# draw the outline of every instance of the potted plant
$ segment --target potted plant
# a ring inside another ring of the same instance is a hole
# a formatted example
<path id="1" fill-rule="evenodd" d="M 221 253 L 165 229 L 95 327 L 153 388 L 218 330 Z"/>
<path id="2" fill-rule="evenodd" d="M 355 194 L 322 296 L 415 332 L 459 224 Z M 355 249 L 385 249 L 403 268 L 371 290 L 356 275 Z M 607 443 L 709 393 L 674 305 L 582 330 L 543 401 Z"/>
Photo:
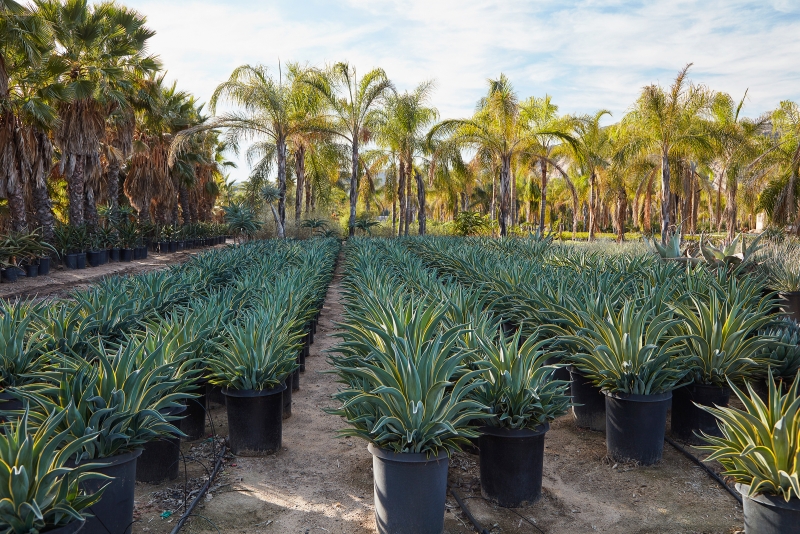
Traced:
<path id="1" fill-rule="evenodd" d="M 600 317 L 581 311 L 586 325 L 573 336 L 567 336 L 567 341 L 582 350 L 570 358 L 574 366 L 601 388 L 606 398 L 606 441 L 609 455 L 617 461 L 635 461 L 646 466 L 658 462 L 662 457 L 666 418 L 672 396 L 672 391 L 687 373 L 684 337 L 677 334 L 680 321 L 675 319 L 671 310 L 658 313 L 655 303 L 625 300 L 619 311 L 609 310 L 606 317 Z"/>
<path id="2" fill-rule="evenodd" d="M 475 400 L 488 407 L 491 416 L 480 430 L 480 475 L 482 495 L 504 507 L 516 508 L 537 501 L 541 495 L 545 435 L 549 428 L 549 422 L 567 412 L 571 398 L 565 393 L 569 382 L 552 379 L 557 367 L 544 364 L 552 355 L 548 349 L 551 340 L 540 340 L 535 334 L 522 342 L 518 332 L 508 339 L 503 335 L 497 340 L 477 336 L 482 362 L 488 371 L 485 375 L 485 382 L 474 391 Z"/>
<path id="3" fill-rule="evenodd" d="M 3 482 L 0 486 L 0 523 L 5 534 L 28 534 L 35 531 L 44 534 L 71 534 L 79 531 L 83 528 L 89 508 L 96 504 L 103 495 L 104 487 L 91 495 L 85 495 L 79 488 L 92 479 L 102 483 L 107 480 L 105 476 L 90 472 L 91 463 L 72 468 L 68 464 L 71 458 L 96 439 L 96 432 L 87 431 L 83 436 L 73 436 L 60 431 L 68 411 L 64 410 L 49 415 L 35 431 L 29 427 L 29 415 L 26 409 L 18 423 L 6 423 L 0 433 L 0 465 L 4 465 L 4 473 L 0 477 Z"/>
<path id="4" fill-rule="evenodd" d="M 102 265 L 103 261 L 101 247 L 102 249 L 102 243 L 101 238 L 96 229 L 89 234 L 89 247 L 86 254 L 87 262 L 91 267 L 96 267 Z"/>
<path id="5" fill-rule="evenodd" d="M 136 463 L 144 444 L 161 436 L 180 433 L 160 411 L 178 407 L 189 394 L 172 392 L 176 389 L 172 366 L 152 364 L 157 354 L 144 355 L 144 346 L 129 342 L 110 354 L 96 348 L 85 358 L 73 358 L 56 367 L 35 374 L 36 381 L 16 390 L 30 403 L 31 419 L 42 423 L 50 414 L 66 411 L 68 415 L 57 430 L 68 433 L 70 439 L 79 439 L 89 429 L 97 433 L 96 439 L 85 444 L 75 458 L 75 467 L 91 461 L 92 470 L 112 478 L 108 484 L 95 480 L 84 481 L 82 488 L 89 495 L 105 487 L 105 492 L 101 500 L 88 508 L 93 517 L 87 518 L 84 534 L 130 533 L 132 528 Z"/>
<path id="6" fill-rule="evenodd" d="M 121 244 L 120 257 L 120 261 L 125 262 L 129 262 L 133 260 L 133 249 L 136 245 L 139 235 L 138 229 L 135 223 L 127 220 L 121 223 L 118 228 L 118 231 Z"/>
<path id="7" fill-rule="evenodd" d="M 773 320 L 769 310 L 772 302 L 768 299 L 760 299 L 760 293 L 755 284 L 746 282 L 741 285 L 735 278 L 729 281 L 729 290 L 723 291 L 713 288 L 707 298 L 696 294 L 691 296 L 687 302 L 673 305 L 682 321 L 681 326 L 685 339 L 689 370 L 683 386 L 674 390 L 671 415 L 671 432 L 675 437 L 693 444 L 701 443 L 698 432 L 715 435 L 719 432 L 715 418 L 697 405 L 726 407 L 730 399 L 730 391 L 727 387 L 728 379 L 738 383 L 755 375 L 762 365 L 756 356 L 764 350 L 771 350 L 775 343 L 775 338 L 759 334 L 759 330 Z"/>
<path id="8" fill-rule="evenodd" d="M 76 267 L 78 269 L 82 269 L 86 268 L 87 260 L 87 256 L 86 251 L 91 247 L 91 234 L 87 224 L 83 224 L 72 228 L 70 235 L 71 243 L 71 249 L 75 255 Z"/>
<path id="9" fill-rule="evenodd" d="M 704 461 L 718 461 L 724 468 L 723 475 L 731 476 L 743 498 L 745 532 L 749 534 L 800 534 L 800 474 L 797 461 L 800 451 L 800 399 L 797 394 L 800 380 L 796 380 L 783 396 L 772 379 L 771 370 L 769 374 L 767 399 L 763 402 L 748 383 L 748 394 L 738 388 L 729 380 L 728 385 L 743 405 L 743 409 L 729 407 L 725 408 L 699 407 L 716 417 L 720 428 L 720 436 L 702 434 L 707 444 L 698 448 L 711 453 Z"/>
<path id="10" fill-rule="evenodd" d="M 3 236 L 0 242 L 0 248 L 3 252 L 4 260 L 3 264 L 5 265 L 2 276 L 4 282 L 15 282 L 21 274 L 26 274 L 19 266 L 24 257 L 26 246 L 24 235 L 19 232 L 11 232 L 7 235 Z"/>
<path id="11" fill-rule="evenodd" d="M 208 356 L 209 383 L 223 387 L 228 416 L 230 449 L 234 455 L 259 455 L 277 452 L 282 444 L 283 393 L 285 379 L 298 368 L 295 357 L 297 348 L 297 335 L 292 333 L 284 317 L 274 317 L 262 309 L 251 312 L 237 324 L 226 324 L 224 332 L 225 342 L 215 344 L 215 350 Z"/>
<path id="12" fill-rule="evenodd" d="M 800 369 L 800 324 L 789 318 L 784 317 L 771 322 L 759 331 L 758 335 L 775 340 L 770 346 L 763 348 L 756 358 L 759 362 L 762 369 L 771 369 L 773 377 L 783 384 L 791 384 Z M 762 383 L 761 380 L 752 380 L 754 388 Z M 762 392 L 756 390 L 762 398 L 766 398 L 766 391 Z M 760 379 L 765 378 L 765 374 L 759 374 L 756 378 Z"/>
<path id="13" fill-rule="evenodd" d="M 783 312 L 796 321 L 800 323 L 800 245 L 788 242 L 772 253 L 766 263 L 769 287 L 773 290 L 778 292 L 781 301 Z"/>
<path id="14" fill-rule="evenodd" d="M 41 351 L 40 341 L 36 337 L 31 335 L 34 327 L 33 322 L 36 317 L 36 312 L 28 308 L 26 303 L 18 302 L 11 308 L 5 308 L 0 316 L 0 412 L 7 412 L 20 409 L 24 406 L 17 396 L 12 393 L 13 389 L 21 386 L 32 381 L 31 374 L 40 368 L 42 362 L 39 358 Z"/>
<path id="15" fill-rule="evenodd" d="M 443 328 L 446 309 L 442 306 L 423 306 L 418 302 L 406 302 L 399 308 L 380 310 L 398 327 L 389 331 L 368 324 L 371 312 L 382 307 L 378 299 L 359 294 L 364 303 L 362 310 L 353 310 L 341 347 L 347 355 L 355 342 L 364 350 L 364 358 L 358 359 L 346 356 L 340 361 L 333 359 L 337 374 L 348 387 L 333 395 L 343 406 L 327 412 L 343 417 L 350 427 L 339 431 L 339 435 L 359 437 L 367 441 L 373 462 L 375 516 L 378 532 L 382 534 L 439 534 L 443 531 L 449 455 L 478 435 L 470 425 L 472 421 L 488 417 L 487 407 L 470 398 L 472 391 L 481 386 L 483 369 L 469 370 L 466 364 L 469 354 L 457 348 L 461 328 Z"/>

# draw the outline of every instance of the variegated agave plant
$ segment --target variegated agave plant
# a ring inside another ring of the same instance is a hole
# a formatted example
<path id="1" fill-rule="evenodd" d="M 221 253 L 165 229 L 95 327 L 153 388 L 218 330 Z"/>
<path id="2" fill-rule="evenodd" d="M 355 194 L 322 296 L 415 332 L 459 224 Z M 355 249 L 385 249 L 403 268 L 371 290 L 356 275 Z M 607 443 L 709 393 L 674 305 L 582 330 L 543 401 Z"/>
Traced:
<path id="1" fill-rule="evenodd" d="M 800 497 L 800 479 L 798 473 L 800 458 L 800 399 L 797 394 L 800 381 L 796 379 L 786 394 L 782 395 L 769 372 L 768 400 L 763 402 L 748 383 L 747 387 L 749 395 L 738 388 L 729 380 L 730 387 L 744 406 L 743 410 L 731 407 L 725 408 L 715 408 L 699 405 L 697 406 L 717 417 L 722 434 L 720 438 L 703 433 L 702 438 L 709 444 L 698 448 L 712 453 L 704 461 L 717 461 L 725 468 L 724 475 L 731 476 L 736 482 L 749 486 L 748 495 L 768 494 L 783 497 L 787 502 Z"/>

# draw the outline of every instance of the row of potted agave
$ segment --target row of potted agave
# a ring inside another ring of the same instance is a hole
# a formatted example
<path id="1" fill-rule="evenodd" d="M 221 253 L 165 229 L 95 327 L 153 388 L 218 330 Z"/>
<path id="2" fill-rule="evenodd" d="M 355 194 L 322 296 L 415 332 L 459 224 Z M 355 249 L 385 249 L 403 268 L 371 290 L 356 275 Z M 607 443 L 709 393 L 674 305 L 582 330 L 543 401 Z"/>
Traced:
<path id="1" fill-rule="evenodd" d="M 39 531 L 106 533 L 130 533 L 132 522 L 134 481 L 158 472 L 167 477 L 178 461 L 173 447 L 163 445 L 184 436 L 182 419 L 197 397 L 197 384 L 221 365 L 230 365 L 225 356 L 238 357 L 233 336 L 264 307 L 287 307 L 273 298 L 288 298 L 301 279 L 310 289 L 296 293 L 296 308 L 308 317 L 313 306 L 321 301 L 320 287 L 327 285 L 326 266 L 313 259 L 314 254 L 331 262 L 339 243 L 332 240 L 317 240 L 309 245 L 252 243 L 245 246 L 202 254 L 189 263 L 168 271 L 109 282 L 61 303 L 20 302 L 4 305 L 0 317 L 0 395 L 0 416 L 10 421 L 3 432 L 23 443 L 26 436 L 45 436 L 39 431 L 51 424 L 57 437 L 43 439 L 42 460 L 56 467 L 47 483 L 59 486 L 54 500 L 20 470 L 12 471 L 13 483 L 0 484 L 0 499 L 13 487 L 13 509 L 2 508 L 3 520 L 13 525 L 12 533 Z M 290 260 L 307 267 L 301 276 L 280 272 Z M 28 460 L 6 448 L 0 450 L 7 465 Z M 264 281 L 275 278 L 280 290 L 266 290 Z M 322 273 L 311 284 L 310 271 Z M 78 443 L 65 450 L 64 442 Z M 298 366 L 294 359 L 287 366 Z"/>
<path id="2" fill-rule="evenodd" d="M 747 532 L 796 532 L 800 509 L 797 492 L 775 491 L 782 479 L 797 480 L 797 466 L 787 459 L 798 451 L 798 433 L 790 429 L 788 449 L 777 441 L 787 420 L 771 400 L 766 409 L 760 399 L 787 389 L 785 384 L 794 382 L 800 365 L 800 326 L 793 320 L 791 302 L 766 290 L 761 279 L 744 272 L 698 266 L 693 269 L 682 269 L 630 256 L 589 258 L 564 250 L 534 250 L 534 257 L 544 265 L 530 269 L 537 280 L 519 278 L 514 285 L 491 280 L 508 280 L 501 269 L 515 270 L 523 254 L 529 260 L 534 243 L 511 244 L 501 253 L 479 253 L 464 245 L 443 246 L 436 240 L 419 240 L 408 244 L 432 265 L 487 292 L 487 302 L 501 301 L 503 314 L 512 317 L 520 331 L 545 328 L 552 332 L 564 354 L 558 359 L 571 366 L 571 392 L 577 424 L 605 432 L 609 455 L 615 459 L 650 464 L 661 459 L 668 410 L 672 407 L 672 435 L 695 444 L 706 444 L 713 458 L 728 458 L 727 472 L 744 486 Z M 748 383 L 748 411 L 771 422 L 774 428 L 749 442 L 771 452 L 776 463 L 764 468 L 759 449 L 735 448 L 730 443 L 743 435 L 741 425 L 749 417 L 727 407 L 732 390 L 741 398 L 743 383 Z M 786 499 L 782 506 L 766 506 L 776 494 Z M 784 403 L 790 413 L 793 409 L 794 393 L 788 393 Z M 631 272 L 630 266 L 649 265 L 651 271 Z M 780 525 L 779 530 L 767 530 L 766 524 Z M 770 483 L 749 483 L 767 479 Z M 776 388 L 773 377 L 783 386 Z"/>

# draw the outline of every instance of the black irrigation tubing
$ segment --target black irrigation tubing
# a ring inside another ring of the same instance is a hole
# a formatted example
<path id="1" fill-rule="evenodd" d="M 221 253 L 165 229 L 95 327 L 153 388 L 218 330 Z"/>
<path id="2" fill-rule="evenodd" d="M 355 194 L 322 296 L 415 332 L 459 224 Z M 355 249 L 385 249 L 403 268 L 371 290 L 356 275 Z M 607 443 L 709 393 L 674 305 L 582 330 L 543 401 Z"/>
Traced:
<path id="1" fill-rule="evenodd" d="M 665 441 L 671 445 L 685 456 L 704 469 L 707 473 L 736 499 L 741 506 L 743 504 L 741 496 L 734 490 L 715 472 L 703 462 L 669 437 L 665 435 Z"/>
<path id="2" fill-rule="evenodd" d="M 466 505 L 462 500 L 454 488 L 450 487 L 450 492 L 453 496 L 463 512 L 467 517 L 472 524 L 476 531 L 480 534 L 490 534 L 489 530 L 483 527 L 471 513 Z"/>
<path id="3" fill-rule="evenodd" d="M 224 447 L 216 462 L 214 469 L 206 482 L 187 510 L 183 514 L 176 525 L 170 533 L 171 534 L 178 534 L 186 522 L 192 514 L 192 512 L 197 505 L 204 496 L 210 487 L 215 477 L 222 465 L 225 455 L 226 447 Z"/>

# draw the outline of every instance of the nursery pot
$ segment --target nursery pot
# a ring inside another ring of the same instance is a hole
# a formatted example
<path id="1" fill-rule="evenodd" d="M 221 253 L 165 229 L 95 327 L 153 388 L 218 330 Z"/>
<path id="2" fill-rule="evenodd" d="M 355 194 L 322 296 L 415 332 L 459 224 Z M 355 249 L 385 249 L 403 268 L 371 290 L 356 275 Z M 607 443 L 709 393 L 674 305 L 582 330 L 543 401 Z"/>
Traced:
<path id="1" fill-rule="evenodd" d="M 283 419 L 288 419 L 292 414 L 292 377 L 293 376 L 289 375 L 284 382 L 284 389 L 282 394 L 283 410 Z"/>
<path id="2" fill-rule="evenodd" d="M 751 497 L 747 496 L 750 486 L 736 483 L 736 488 L 742 496 L 743 505 L 745 534 L 800 534 L 800 499 L 794 497 L 787 503 L 783 497 L 761 494 Z"/>
<path id="3" fill-rule="evenodd" d="M 297 355 L 296 360 L 299 366 L 299 372 L 305 372 L 305 364 L 307 352 L 307 345 L 303 345 L 305 346 L 300 350 L 299 350 Z"/>
<path id="4" fill-rule="evenodd" d="M 77 264 L 76 268 L 79 269 L 85 269 L 86 267 L 87 261 L 87 257 L 86 253 L 78 253 L 76 256 L 76 260 Z"/>
<path id="5" fill-rule="evenodd" d="M 115 261 L 116 262 L 120 261 L 120 248 L 113 248 L 109 250 L 109 257 L 111 261 Z"/>
<path id="6" fill-rule="evenodd" d="M 159 242 L 159 251 L 162 253 L 168 253 L 169 251 L 169 242 L 165 242 L 161 241 L 163 242 Z"/>
<path id="7" fill-rule="evenodd" d="M 177 242 L 173 241 L 168 243 L 169 251 L 170 253 L 174 253 L 177 252 Z"/>
<path id="8" fill-rule="evenodd" d="M 667 413 L 673 393 L 669 392 L 651 395 L 642 395 L 606 392 L 606 438 L 608 454 L 614 459 L 620 461 L 634 461 L 644 465 L 651 465 L 661 460 L 662 456 Z"/>
<path id="9" fill-rule="evenodd" d="M 133 260 L 137 260 L 142 259 L 141 250 L 141 248 L 139 247 L 134 247 L 133 250 Z"/>
<path id="10" fill-rule="evenodd" d="M 104 486 L 108 484 L 100 501 L 86 511 L 94 516 L 86 519 L 86 525 L 81 534 L 128 534 L 132 532 L 136 470 L 137 459 L 142 453 L 141 448 L 132 452 L 109 457 L 86 461 L 95 464 L 100 464 L 102 467 L 92 468 L 92 472 L 97 472 L 114 478 L 110 481 L 95 479 L 83 481 L 82 486 L 88 494 L 94 493 Z"/>
<path id="11" fill-rule="evenodd" d="M 96 267 L 102 264 L 102 257 L 100 251 L 90 251 L 86 253 L 86 255 L 88 264 L 92 267 Z"/>
<path id="12" fill-rule="evenodd" d="M 541 496 L 545 434 L 549 429 L 549 424 L 545 423 L 533 429 L 509 429 L 488 426 L 481 428 L 480 445 L 480 469 L 481 491 L 483 497 L 492 501 L 503 507 L 515 508 L 535 503 Z"/>
<path id="13" fill-rule="evenodd" d="M 24 407 L 23 402 L 15 397 L 5 390 L 0 390 L 0 423 L 7 422 L 10 418 L 5 416 L 7 412 L 15 410 L 22 410 Z"/>
<path id="14" fill-rule="evenodd" d="M 175 480 L 178 476 L 181 462 L 180 453 L 180 438 L 177 434 L 168 436 L 162 436 L 145 444 L 141 455 L 136 463 L 136 482 L 159 483 L 165 480 Z M 186 406 L 159 411 L 164 415 L 169 416 L 177 416 L 186 412 Z M 179 425 L 178 420 L 172 424 Z"/>
<path id="15" fill-rule="evenodd" d="M 64 257 L 64 267 L 71 269 L 77 269 L 77 254 L 66 254 Z"/>
<path id="16" fill-rule="evenodd" d="M 120 261 L 123 262 L 128 262 L 132 261 L 133 257 L 133 249 L 127 248 L 122 248 L 120 251 Z"/>
<path id="17" fill-rule="evenodd" d="M 728 406 L 731 390 L 725 387 L 701 384 L 691 384 L 673 391 L 671 418 L 671 432 L 674 437 L 694 445 L 701 445 L 705 442 L 695 434 L 703 433 L 722 437 L 716 418 L 712 415 L 694 405 L 692 402 L 711 407 L 719 406 L 724 407 Z"/>
<path id="18" fill-rule="evenodd" d="M 782 300 L 782 308 L 783 312 L 796 321 L 800 323 L 800 291 L 796 291 L 792 292 L 783 292 L 778 294 Z"/>
<path id="19" fill-rule="evenodd" d="M 230 446 L 232 454 L 246 456 L 258 456 L 279 451 L 282 445 L 283 391 L 286 387 L 282 384 L 270 390 L 245 390 L 241 391 L 225 389 L 223 393 L 226 398 Z"/>
<path id="20" fill-rule="evenodd" d="M 39 274 L 39 265 L 37 264 L 29 264 L 25 266 L 25 273 L 28 278 L 34 278 L 38 276 Z"/>
<path id="21" fill-rule="evenodd" d="M 570 365 L 570 394 L 574 404 L 572 411 L 577 426 L 605 433 L 606 427 L 606 404 L 605 397 L 600 389 L 574 367 Z"/>
<path id="22" fill-rule="evenodd" d="M 299 369 L 293 372 L 291 376 L 292 378 L 292 391 L 299 391 L 300 387 L 300 373 Z"/>
<path id="23" fill-rule="evenodd" d="M 368 449 L 373 456 L 374 500 L 377 529 L 379 534 L 441 534 L 443 530 L 449 460 L 445 451 L 436 456 L 429 456 L 424 453 L 397 453 L 369 444 Z"/>
<path id="24" fill-rule="evenodd" d="M 84 520 L 76 521 L 78 520 L 74 520 L 63 526 L 53 529 L 41 531 L 41 534 L 73 534 L 78 532 L 82 530 L 85 525 L 86 521 Z"/>
<path id="25" fill-rule="evenodd" d="M 566 366 L 560 366 L 551 376 L 551 380 L 561 380 L 569 382 L 571 379 L 569 368 Z M 548 358 L 545 362 L 546 365 L 556 365 L 561 363 L 561 358 L 557 356 Z"/>
<path id="26" fill-rule="evenodd" d="M 50 257 L 43 257 L 39 259 L 38 274 L 44 276 L 49 275 L 50 269 Z"/>
<path id="27" fill-rule="evenodd" d="M 191 398 L 186 400 L 186 411 L 183 418 L 179 423 L 179 427 L 186 436 L 184 439 L 188 441 L 193 441 L 205 437 L 205 429 L 207 413 L 207 403 L 206 386 L 204 383 L 197 393 L 199 397 Z"/>
<path id="28" fill-rule="evenodd" d="M 100 251 L 101 260 L 101 264 L 107 264 L 109 260 L 109 251 L 106 249 L 104 249 Z"/>
<path id="29" fill-rule="evenodd" d="M 17 267 L 10 267 L 2 270 L 2 281 L 8 283 L 12 283 L 17 281 L 19 275 Z"/>
<path id="30" fill-rule="evenodd" d="M 138 247 L 140 248 L 140 259 L 146 259 L 148 256 L 148 248 L 147 246 Z"/>
<path id="31" fill-rule="evenodd" d="M 207 398 L 207 402 L 212 403 L 218 404 L 224 406 L 226 405 L 226 399 L 222 392 L 222 389 L 218 386 L 214 386 L 210 384 L 207 384 L 206 389 Z"/>

